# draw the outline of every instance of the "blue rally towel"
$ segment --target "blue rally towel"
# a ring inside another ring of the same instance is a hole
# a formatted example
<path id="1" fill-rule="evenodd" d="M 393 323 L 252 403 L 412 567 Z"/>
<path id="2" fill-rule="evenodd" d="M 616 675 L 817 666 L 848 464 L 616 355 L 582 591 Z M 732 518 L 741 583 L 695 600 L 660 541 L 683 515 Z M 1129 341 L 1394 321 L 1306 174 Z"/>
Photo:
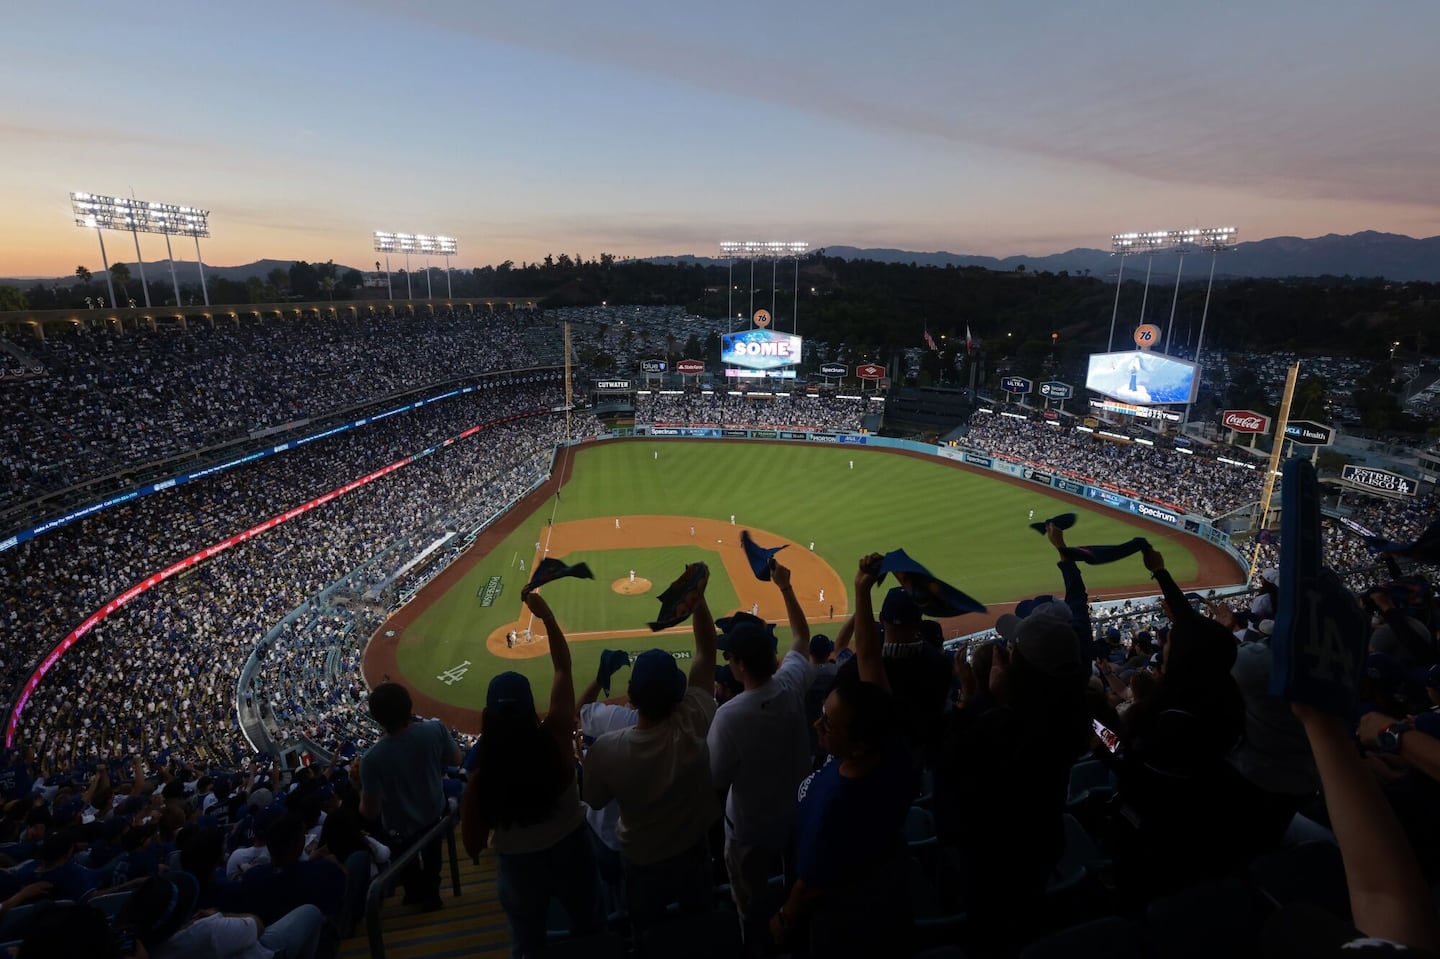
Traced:
<path id="1" fill-rule="evenodd" d="M 601 652 L 597 673 L 596 681 L 600 688 L 608 695 L 610 691 L 612 676 L 621 668 L 632 665 L 631 659 L 627 651 L 606 649 Z"/>
<path id="2" fill-rule="evenodd" d="M 523 589 L 528 591 L 560 578 L 570 577 L 586 579 L 593 579 L 594 575 L 586 563 L 582 562 L 572 565 L 568 565 L 558 559 L 545 558 L 534 569 L 529 583 Z"/>
<path id="3" fill-rule="evenodd" d="M 923 566 L 911 558 L 901 549 L 884 554 L 880 567 L 880 575 L 894 574 L 897 580 L 906 590 L 924 615 L 934 617 L 948 617 L 971 613 L 986 612 L 985 606 L 963 592 L 935 577 Z"/>
<path id="4" fill-rule="evenodd" d="M 1115 545 L 1098 545 L 1071 547 L 1065 547 L 1062 553 L 1065 559 L 1095 565 L 1111 563 L 1127 557 L 1148 548 L 1149 542 L 1144 537 L 1136 537 L 1124 543 Z"/>
<path id="5" fill-rule="evenodd" d="M 1279 575 L 1275 622 L 1271 640 L 1272 664 L 1269 694 L 1289 700 L 1305 703 L 1349 720 L 1357 711 L 1358 682 L 1362 673 L 1366 647 L 1366 619 L 1363 609 L 1333 571 L 1323 566 L 1320 497 L 1314 469 L 1306 458 L 1294 457 L 1282 466 L 1282 513 Z"/>
<path id="6" fill-rule="evenodd" d="M 708 581 L 708 567 L 702 562 L 686 565 L 684 572 L 658 597 L 661 607 L 657 620 L 649 623 L 651 631 L 659 631 L 682 623 L 692 615 L 703 595 L 704 588 Z"/>
<path id="7" fill-rule="evenodd" d="M 1413 541 L 1406 543 L 1385 540 L 1380 537 L 1370 537 L 1365 540 L 1366 547 L 1373 553 L 1388 553 L 1402 558 L 1430 564 L 1440 564 L 1440 520 L 1435 520 Z"/>
<path id="8" fill-rule="evenodd" d="M 1076 524 L 1078 517 L 1074 512 L 1066 512 L 1037 523 L 1031 523 L 1030 527 L 1040 534 L 1045 535 L 1047 525 L 1053 525 L 1062 530 L 1068 530 Z"/>
<path id="9" fill-rule="evenodd" d="M 771 570 L 775 554 L 784 549 L 785 545 L 773 548 L 764 548 L 758 545 L 749 534 L 748 530 L 741 530 L 740 541 L 751 569 L 758 580 L 763 581 L 771 581 Z"/>

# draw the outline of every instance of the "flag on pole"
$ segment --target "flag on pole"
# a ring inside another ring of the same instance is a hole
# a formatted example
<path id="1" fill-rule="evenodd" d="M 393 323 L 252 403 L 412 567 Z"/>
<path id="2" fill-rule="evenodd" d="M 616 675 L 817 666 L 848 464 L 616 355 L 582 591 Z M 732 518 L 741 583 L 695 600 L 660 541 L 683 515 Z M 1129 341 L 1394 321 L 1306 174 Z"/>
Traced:
<path id="1" fill-rule="evenodd" d="M 928 322 L 927 320 L 924 327 L 923 338 L 926 346 L 929 350 L 938 352 L 939 348 L 933 337 L 928 330 Z"/>
<path id="2" fill-rule="evenodd" d="M 973 339 L 968 322 L 966 325 L 966 353 L 973 353 Z"/>

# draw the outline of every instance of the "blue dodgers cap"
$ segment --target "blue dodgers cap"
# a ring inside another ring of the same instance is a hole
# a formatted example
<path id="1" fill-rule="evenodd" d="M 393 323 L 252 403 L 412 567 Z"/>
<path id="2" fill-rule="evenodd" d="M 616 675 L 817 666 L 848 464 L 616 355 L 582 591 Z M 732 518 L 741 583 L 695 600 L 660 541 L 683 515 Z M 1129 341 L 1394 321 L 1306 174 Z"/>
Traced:
<path id="1" fill-rule="evenodd" d="M 1021 619 L 1025 619 L 1038 608 L 1058 601 L 1052 594 L 1043 594 L 1030 599 L 1024 600 L 1017 604 L 1014 615 Z"/>
<path id="2" fill-rule="evenodd" d="M 716 621 L 716 627 L 722 631 L 717 638 L 717 649 L 749 666 L 767 658 L 773 658 L 778 650 L 778 640 L 774 633 L 774 626 L 751 614 L 742 611 Z"/>
<path id="3" fill-rule="evenodd" d="M 880 612 L 880 620 L 884 623 L 899 625 L 916 625 L 922 620 L 922 613 L 920 607 L 904 587 L 894 587 L 887 593 Z"/>
<path id="4" fill-rule="evenodd" d="M 812 657 L 828 657 L 835 647 L 834 642 L 827 636 L 823 634 L 817 634 L 811 638 L 809 646 L 809 652 Z"/>
<path id="5" fill-rule="evenodd" d="M 632 666 L 629 687 L 629 696 L 634 704 L 649 706 L 672 705 L 683 698 L 686 686 L 686 677 L 677 664 L 673 655 L 665 650 L 652 649 L 638 655 Z"/>
<path id="6" fill-rule="evenodd" d="M 486 710 L 509 709 L 535 714 L 535 707 L 533 693 L 528 679 L 517 672 L 507 671 L 493 677 L 488 686 L 485 706 Z"/>

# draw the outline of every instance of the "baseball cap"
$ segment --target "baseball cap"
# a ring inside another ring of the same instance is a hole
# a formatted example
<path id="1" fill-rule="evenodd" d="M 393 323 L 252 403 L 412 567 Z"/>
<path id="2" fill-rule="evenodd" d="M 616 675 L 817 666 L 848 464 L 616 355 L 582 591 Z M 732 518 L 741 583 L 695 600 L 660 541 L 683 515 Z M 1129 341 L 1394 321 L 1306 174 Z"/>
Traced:
<path id="1" fill-rule="evenodd" d="M 1275 624 L 1274 619 L 1266 619 L 1259 622 L 1256 630 L 1267 637 L 1273 635 Z"/>
<path id="2" fill-rule="evenodd" d="M 633 662 L 629 684 L 629 698 L 637 705 L 653 706 L 672 705 L 683 699 L 687 679 L 676 663 L 673 655 L 665 650 L 651 649 L 640 654 Z"/>
<path id="3" fill-rule="evenodd" d="M 810 641 L 809 648 L 810 655 L 816 657 L 822 657 L 827 656 L 834 650 L 835 646 L 834 642 L 827 636 L 823 634 L 813 635 Z"/>
<path id="4" fill-rule="evenodd" d="M 274 796 L 273 792 L 269 788 L 262 787 L 251 792 L 247 799 L 247 803 L 251 808 L 258 809 L 263 809 L 269 806 L 273 802 Z"/>
<path id="5" fill-rule="evenodd" d="M 1019 622 L 1013 645 L 1017 652 L 1032 666 L 1041 672 L 1054 675 L 1069 667 L 1079 663 L 1079 647 L 1077 635 L 1071 626 L 1068 618 L 1063 619 L 1049 612 L 1040 612 L 1032 615 Z"/>
<path id="6" fill-rule="evenodd" d="M 532 690 L 528 679 L 517 672 L 508 671 L 495 675 L 488 685 L 485 706 L 486 710 L 508 709 L 535 714 L 535 705 Z"/>
<path id="7" fill-rule="evenodd" d="M 916 625 L 922 620 L 922 614 L 919 606 L 904 587 L 894 587 L 887 593 L 880 612 L 880 621 L 896 625 Z"/>
<path id="8" fill-rule="evenodd" d="M 773 631 L 773 626 L 758 617 L 743 611 L 716 621 L 717 628 L 721 631 L 717 639 L 717 649 L 749 666 L 774 657 L 778 648 L 778 641 Z"/>

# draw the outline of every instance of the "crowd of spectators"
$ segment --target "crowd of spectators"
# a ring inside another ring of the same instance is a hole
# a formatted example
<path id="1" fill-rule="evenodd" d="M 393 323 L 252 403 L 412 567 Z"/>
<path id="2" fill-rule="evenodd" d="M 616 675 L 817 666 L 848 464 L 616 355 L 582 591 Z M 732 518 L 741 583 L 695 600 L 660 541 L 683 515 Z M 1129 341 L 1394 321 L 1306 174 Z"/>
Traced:
<path id="1" fill-rule="evenodd" d="M 536 362 L 521 333 L 545 319 L 510 313 L 476 315 L 443 313 L 435 316 L 359 316 L 247 319 L 235 326 L 225 322 L 122 332 L 82 327 L 49 333 L 45 339 L 22 345 L 44 375 L 6 382 L 0 392 L 0 415 L 7 427 L 0 437 L 0 509 L 92 478 L 234 440 L 397 393 L 489 370 L 526 368 Z"/>
<path id="2" fill-rule="evenodd" d="M 2 553 L 8 596 L 0 644 L 6 651 L 7 691 L 14 691 L 38 658 L 114 595 L 172 563 L 473 425 L 525 414 L 541 415 L 498 425 L 332 500 L 147 591 L 93 627 L 48 673 L 25 712 L 24 733 L 44 756 L 62 764 L 80 757 L 137 750 L 153 755 L 178 742 L 190 743 L 206 755 L 231 756 L 237 741 L 233 710 L 236 678 L 252 648 L 285 614 L 398 538 L 422 539 L 465 517 L 481 521 L 503 510 L 515 493 L 544 477 L 564 419 L 547 413 L 559 400 L 557 387 L 542 382 L 501 387 L 416 410 L 260 463 L 118 507 Z"/>
<path id="3" fill-rule="evenodd" d="M 707 393 L 696 389 L 680 392 L 638 393 L 635 400 L 636 424 L 772 428 L 825 431 L 860 431 L 865 414 L 879 411 L 879 405 L 866 398 L 797 393 L 788 396 L 743 394 L 735 396 L 719 392 Z"/>
<path id="4" fill-rule="evenodd" d="M 872 601 L 881 556 L 861 557 L 855 574 L 856 612 L 834 638 L 812 635 L 783 564 L 768 570 L 788 609 L 788 650 L 768 625 L 741 611 L 715 620 L 704 598 L 704 580 L 684 576 L 695 644 L 691 654 L 603 652 L 593 682 L 574 674 L 563 626 L 537 593 L 525 597 L 547 637 L 554 673 L 543 721 L 527 679 L 511 672 L 493 677 L 485 700 L 486 729 L 462 803 L 467 851 L 495 850 L 503 905 L 518 956 L 541 952 L 548 936 L 571 935 L 595 950 L 626 936 L 644 957 L 684 948 L 706 955 L 898 955 L 957 941 L 969 956 L 1383 955 L 1404 946 L 1430 956 L 1440 943 L 1430 884 L 1440 882 L 1440 843 L 1430 805 L 1440 796 L 1440 684 L 1433 598 L 1408 611 L 1422 619 L 1395 670 L 1396 611 L 1370 595 L 1334 651 L 1365 666 L 1338 683 L 1350 706 L 1321 705 L 1294 674 L 1279 688 L 1269 678 L 1290 649 L 1275 632 L 1281 575 L 1272 569 L 1238 606 L 1183 594 L 1152 547 L 1128 560 L 1155 578 L 1159 607 L 1123 605 L 1092 619 L 1082 563 L 1092 561 L 1050 526 L 1063 589 L 1021 604 L 990 636 L 946 656 L 935 627 L 901 586 Z M 627 693 L 621 702 L 597 701 L 613 684 Z"/>
<path id="5" fill-rule="evenodd" d="M 1113 440 L 1080 429 L 1072 423 L 1005 416 L 977 411 L 970 417 L 967 442 L 988 453 L 1025 461 L 1077 478 L 1116 485 L 1158 497 L 1184 507 L 1188 512 L 1214 517 L 1259 499 L 1263 472 L 1219 461 L 1207 450 L 1199 447 L 1185 454 L 1168 445 L 1146 445 L 1127 440 Z"/>

